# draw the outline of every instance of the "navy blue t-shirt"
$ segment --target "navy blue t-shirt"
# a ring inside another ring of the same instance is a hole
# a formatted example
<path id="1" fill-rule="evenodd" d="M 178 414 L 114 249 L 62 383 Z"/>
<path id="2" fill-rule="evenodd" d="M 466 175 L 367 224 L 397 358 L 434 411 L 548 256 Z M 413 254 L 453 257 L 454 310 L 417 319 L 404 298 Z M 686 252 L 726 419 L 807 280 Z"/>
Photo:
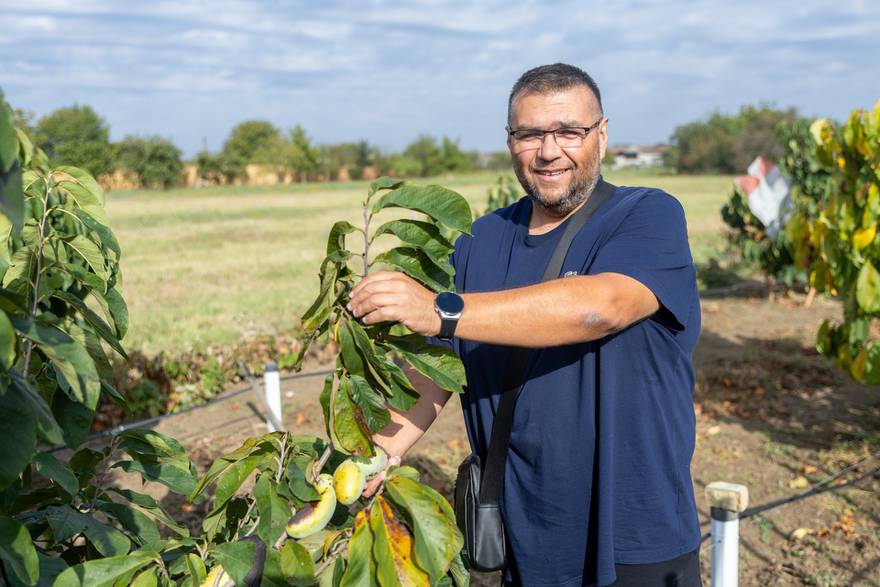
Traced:
<path id="1" fill-rule="evenodd" d="M 692 354 L 700 331 L 700 306 L 683 210 L 677 199 L 657 189 L 620 187 L 583 227 L 573 241 L 562 270 L 583 275 L 610 272 L 631 276 L 649 288 L 662 304 L 659 313 L 600 340 L 533 351 L 527 379 L 516 406 L 501 504 L 513 554 L 507 579 L 528 586 L 608 585 L 615 580 L 614 564 L 652 563 L 671 559 L 698 548 L 700 533 L 689 467 L 695 443 Z M 525 197 L 517 203 L 476 220 L 472 236 L 459 237 L 453 257 L 458 292 L 494 291 L 539 283 L 565 225 L 540 236 L 527 234 L 532 202 Z M 474 450 L 484 460 L 504 378 L 509 347 L 455 339 L 454 348 L 465 364 L 468 386 L 461 398 L 469 439 Z"/>

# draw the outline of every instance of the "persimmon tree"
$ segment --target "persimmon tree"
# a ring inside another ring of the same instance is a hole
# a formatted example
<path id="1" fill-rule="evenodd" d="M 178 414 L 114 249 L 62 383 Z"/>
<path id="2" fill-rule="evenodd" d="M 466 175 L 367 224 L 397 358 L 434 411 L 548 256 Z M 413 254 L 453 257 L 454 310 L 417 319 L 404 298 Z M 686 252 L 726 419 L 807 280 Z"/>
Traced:
<path id="1" fill-rule="evenodd" d="M 108 225 L 102 190 L 88 173 L 73 167 L 51 167 L 45 155 L 12 122 L 11 110 L 0 98 L 0 352 L 0 558 L 0 582 L 11 585 L 100 586 L 133 585 L 466 585 L 469 579 L 460 556 L 462 541 L 450 506 L 440 493 L 421 483 L 413 467 L 392 467 L 378 493 L 368 499 L 359 497 L 365 480 L 386 465 L 371 436 L 390 422 L 389 409 L 407 410 L 419 399 L 405 364 L 455 393 L 464 385 L 464 369 L 454 354 L 397 325 L 363 326 L 344 309 L 356 280 L 378 266 L 400 270 L 436 291 L 453 288 L 448 231 L 469 232 L 472 211 L 461 196 L 438 186 L 418 186 L 385 178 L 372 183 L 363 204 L 363 227 L 340 221 L 331 228 L 325 258 L 319 269 L 320 294 L 304 316 L 305 348 L 319 339 L 330 338 L 340 347 L 334 372 L 326 380 L 321 399 L 328 439 L 280 431 L 246 440 L 240 448 L 217 459 L 201 478 L 180 442 L 150 429 L 132 429 L 118 434 L 102 449 L 84 445 L 101 393 L 126 403 L 111 385 L 109 352 L 125 357 L 122 341 L 129 318 L 120 290 L 120 247 Z M 145 484 L 162 484 L 167 492 L 211 505 L 198 533 L 189 532 L 145 492 L 118 487 L 113 483 L 115 469 L 139 476 Z M 50 448 L 58 444 L 70 449 L 63 460 Z M 376 227 L 378 215 L 389 217 Z"/>
<path id="2" fill-rule="evenodd" d="M 801 208 L 786 228 L 795 246 L 797 263 L 808 271 L 810 284 L 819 291 L 839 296 L 843 303 L 843 322 L 826 320 L 818 330 L 817 347 L 821 353 L 834 359 L 837 365 L 850 372 L 854 379 L 870 384 L 880 384 L 880 343 L 876 323 L 880 315 L 880 240 L 877 235 L 880 218 L 880 100 L 871 111 L 854 110 L 844 124 L 836 124 L 826 119 L 818 119 L 810 126 L 816 145 L 815 155 L 822 167 L 818 172 L 830 174 L 833 185 L 832 192 L 813 215 Z"/>

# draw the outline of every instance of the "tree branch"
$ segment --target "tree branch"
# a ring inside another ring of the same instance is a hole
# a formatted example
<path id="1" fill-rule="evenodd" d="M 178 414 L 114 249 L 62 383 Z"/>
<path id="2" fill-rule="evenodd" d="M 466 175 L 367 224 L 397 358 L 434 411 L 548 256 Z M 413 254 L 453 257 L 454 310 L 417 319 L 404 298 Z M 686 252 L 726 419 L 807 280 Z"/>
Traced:
<path id="1" fill-rule="evenodd" d="M 46 178 L 46 188 L 43 200 L 43 206 L 42 217 L 39 226 L 40 245 L 36 260 L 36 274 L 34 282 L 34 297 L 30 315 L 32 321 L 35 319 L 39 300 L 39 289 L 41 278 L 42 264 L 42 260 L 45 243 L 45 226 L 48 218 L 49 210 L 48 203 L 51 192 L 49 178 Z M 27 378 L 34 342 L 29 340 L 27 345 L 25 359 L 23 369 L 23 374 Z"/>

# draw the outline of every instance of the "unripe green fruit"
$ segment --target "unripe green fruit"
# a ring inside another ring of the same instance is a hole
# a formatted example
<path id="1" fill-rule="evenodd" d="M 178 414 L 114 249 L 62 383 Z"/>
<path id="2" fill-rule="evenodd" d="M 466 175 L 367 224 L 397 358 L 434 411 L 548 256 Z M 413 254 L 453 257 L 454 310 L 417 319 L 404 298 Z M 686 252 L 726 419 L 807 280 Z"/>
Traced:
<path id="1" fill-rule="evenodd" d="M 373 477 L 385 469 L 388 460 L 385 452 L 381 449 L 376 451 L 375 456 L 368 459 L 357 457 L 351 457 L 338 466 L 333 477 L 333 485 L 338 501 L 346 506 L 355 502 L 362 494 L 367 480 Z"/>
<path id="2" fill-rule="evenodd" d="M 333 477 L 328 474 L 322 474 L 318 476 L 315 488 L 321 498 L 318 502 L 309 503 L 295 513 L 286 526 L 287 533 L 291 538 L 298 539 L 304 538 L 323 529 L 331 518 L 336 508 L 337 500 L 333 485 Z"/>

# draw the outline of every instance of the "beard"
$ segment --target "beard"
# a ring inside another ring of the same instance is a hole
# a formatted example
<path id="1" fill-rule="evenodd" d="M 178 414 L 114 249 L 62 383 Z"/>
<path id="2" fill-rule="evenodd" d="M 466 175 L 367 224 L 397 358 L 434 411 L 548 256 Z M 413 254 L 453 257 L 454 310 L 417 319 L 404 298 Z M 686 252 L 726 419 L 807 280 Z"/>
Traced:
<path id="1" fill-rule="evenodd" d="M 601 162 L 597 149 L 591 158 L 582 169 L 573 169 L 573 179 L 565 192 L 558 199 L 552 200 L 543 195 L 535 183 L 529 180 L 526 175 L 524 166 L 518 164 L 514 159 L 514 170 L 519 182 L 534 205 L 539 205 L 549 214 L 555 217 L 564 218 L 589 198 L 598 182 L 601 171 Z"/>

